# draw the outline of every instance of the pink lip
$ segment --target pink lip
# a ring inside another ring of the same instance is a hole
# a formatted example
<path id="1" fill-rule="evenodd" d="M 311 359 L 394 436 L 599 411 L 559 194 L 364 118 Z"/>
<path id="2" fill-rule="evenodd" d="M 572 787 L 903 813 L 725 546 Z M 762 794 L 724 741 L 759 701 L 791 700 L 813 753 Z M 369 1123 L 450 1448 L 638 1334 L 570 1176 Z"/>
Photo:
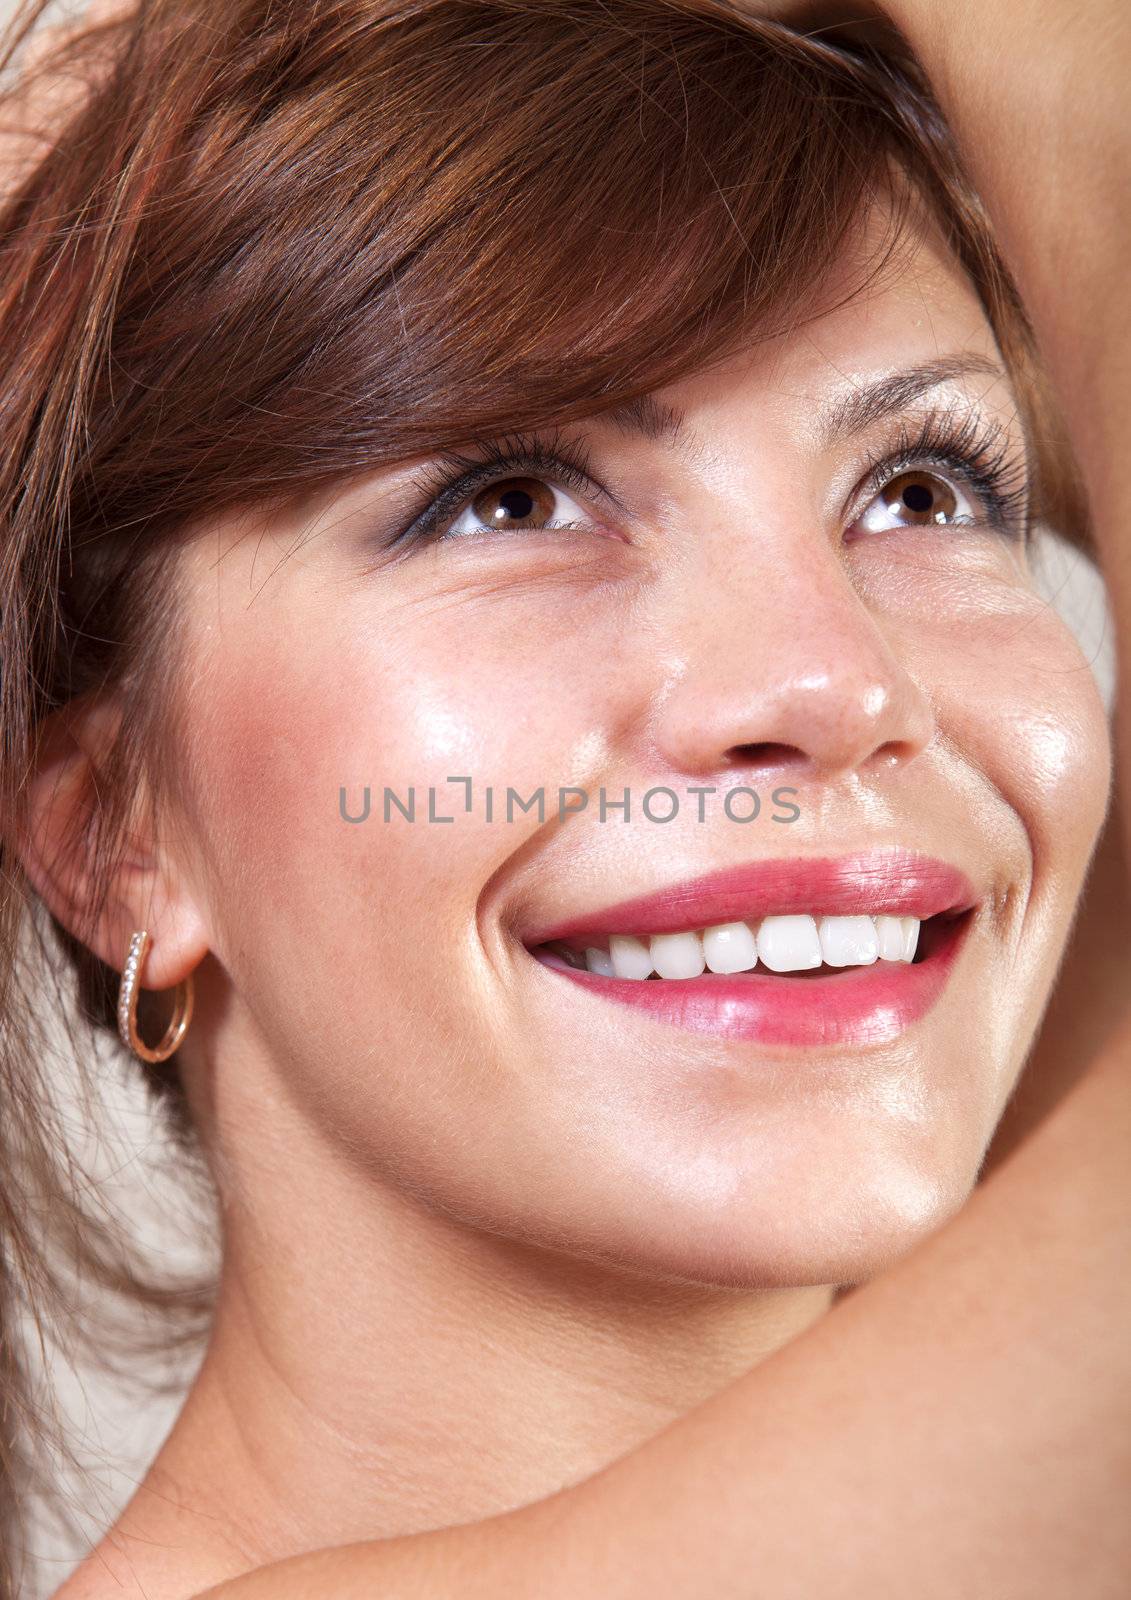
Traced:
<path id="1" fill-rule="evenodd" d="M 655 1018 L 697 1033 L 778 1045 L 819 1046 L 877 1043 L 892 1039 L 929 1010 L 941 994 L 962 941 L 977 895 L 965 873 L 939 860 L 901 849 L 839 858 L 791 858 L 748 864 L 553 924 L 523 936 L 528 949 L 551 941 L 629 933 L 641 936 L 795 911 L 829 915 L 888 912 L 927 919 L 947 912 L 953 915 L 924 932 L 924 959 L 915 963 L 880 962 L 815 978 L 755 972 L 730 976 L 711 974 L 684 980 L 635 980 L 606 978 L 561 964 L 546 966 L 601 998 L 646 1011 Z"/>
<path id="2" fill-rule="evenodd" d="M 688 882 L 522 933 L 526 947 L 586 935 L 633 934 L 639 936 L 703 927 L 730 921 L 756 919 L 769 915 L 807 912 L 826 915 L 886 912 L 925 919 L 943 912 L 969 909 L 979 898 L 966 874 L 939 859 L 900 849 L 833 858 L 780 858 L 723 869 Z"/>

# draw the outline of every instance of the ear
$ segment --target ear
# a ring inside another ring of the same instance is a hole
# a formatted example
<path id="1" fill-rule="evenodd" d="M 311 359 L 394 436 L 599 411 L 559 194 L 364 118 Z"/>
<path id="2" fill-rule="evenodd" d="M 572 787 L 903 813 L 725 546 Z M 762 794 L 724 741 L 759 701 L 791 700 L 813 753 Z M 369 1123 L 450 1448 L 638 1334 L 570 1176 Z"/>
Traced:
<path id="1" fill-rule="evenodd" d="M 101 778 L 121 723 L 121 708 L 114 700 L 78 701 L 52 714 L 41 728 L 34 768 L 24 794 L 24 807 L 12 842 L 30 883 L 56 919 L 113 970 L 122 971 L 133 931 L 145 928 L 152 936 L 142 976 L 145 988 L 171 988 L 190 973 L 209 950 L 205 920 L 168 843 L 155 840 L 144 793 L 131 795 L 123 849 L 103 905 L 94 912 L 98 887 L 90 845 L 98 808 L 104 802 Z"/>

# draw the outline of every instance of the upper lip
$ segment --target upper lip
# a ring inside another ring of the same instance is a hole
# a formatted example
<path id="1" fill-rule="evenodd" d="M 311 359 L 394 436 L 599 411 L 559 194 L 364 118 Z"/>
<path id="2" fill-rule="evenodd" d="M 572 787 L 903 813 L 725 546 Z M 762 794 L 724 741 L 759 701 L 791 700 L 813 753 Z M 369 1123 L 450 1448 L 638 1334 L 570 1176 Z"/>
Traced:
<path id="1" fill-rule="evenodd" d="M 832 915 L 892 913 L 926 919 L 944 912 L 956 914 L 971 909 L 979 898 L 967 874 L 943 860 L 907 849 L 888 849 L 835 857 L 782 857 L 729 867 L 646 894 L 546 924 L 522 934 L 527 947 L 581 936 L 646 935 L 700 928 L 735 921 L 753 921 L 772 914 L 805 913 Z"/>

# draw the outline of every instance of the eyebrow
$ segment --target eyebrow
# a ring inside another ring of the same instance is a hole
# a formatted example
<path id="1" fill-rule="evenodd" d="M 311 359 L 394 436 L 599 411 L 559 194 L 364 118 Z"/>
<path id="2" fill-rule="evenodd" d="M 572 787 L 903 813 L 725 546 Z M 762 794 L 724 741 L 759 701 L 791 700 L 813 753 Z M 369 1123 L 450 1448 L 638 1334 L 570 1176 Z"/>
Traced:
<path id="1" fill-rule="evenodd" d="M 933 388 L 966 376 L 980 375 L 1007 382 L 1007 374 L 1001 365 L 978 353 L 964 353 L 939 359 L 891 374 L 849 392 L 835 401 L 828 410 L 822 422 L 823 441 L 827 446 L 841 438 L 859 433 L 876 423 L 907 408 Z"/>
<path id="2" fill-rule="evenodd" d="M 827 409 L 820 428 L 826 446 L 843 437 L 853 435 L 906 408 L 933 388 L 966 376 L 980 375 L 999 380 L 1008 380 L 1004 367 L 979 353 L 969 352 L 931 361 L 887 375 L 838 397 Z M 648 394 L 608 409 L 600 415 L 624 433 L 650 441 L 691 449 L 698 446 L 698 439 L 680 411 Z"/>
<path id="3" fill-rule="evenodd" d="M 682 412 L 648 394 L 636 398 L 608 409 L 600 415 L 624 433 L 652 442 L 662 441 L 674 446 L 689 447 L 694 443 L 694 436 Z"/>

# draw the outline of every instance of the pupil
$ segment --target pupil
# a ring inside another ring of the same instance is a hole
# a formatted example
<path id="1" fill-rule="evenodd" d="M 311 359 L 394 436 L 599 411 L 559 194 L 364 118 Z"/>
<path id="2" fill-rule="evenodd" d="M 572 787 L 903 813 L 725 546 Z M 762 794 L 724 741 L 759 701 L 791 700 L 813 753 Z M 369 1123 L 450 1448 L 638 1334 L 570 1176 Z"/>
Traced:
<path id="1" fill-rule="evenodd" d="M 932 509 L 934 502 L 934 496 L 931 490 L 924 484 L 913 483 L 906 486 L 902 495 L 903 502 L 908 510 L 920 514 L 928 512 Z"/>
<path id="2" fill-rule="evenodd" d="M 507 515 L 518 520 L 524 520 L 530 516 L 534 508 L 533 498 L 526 491 L 519 489 L 510 489 L 499 496 L 499 501 L 505 510 Z"/>

